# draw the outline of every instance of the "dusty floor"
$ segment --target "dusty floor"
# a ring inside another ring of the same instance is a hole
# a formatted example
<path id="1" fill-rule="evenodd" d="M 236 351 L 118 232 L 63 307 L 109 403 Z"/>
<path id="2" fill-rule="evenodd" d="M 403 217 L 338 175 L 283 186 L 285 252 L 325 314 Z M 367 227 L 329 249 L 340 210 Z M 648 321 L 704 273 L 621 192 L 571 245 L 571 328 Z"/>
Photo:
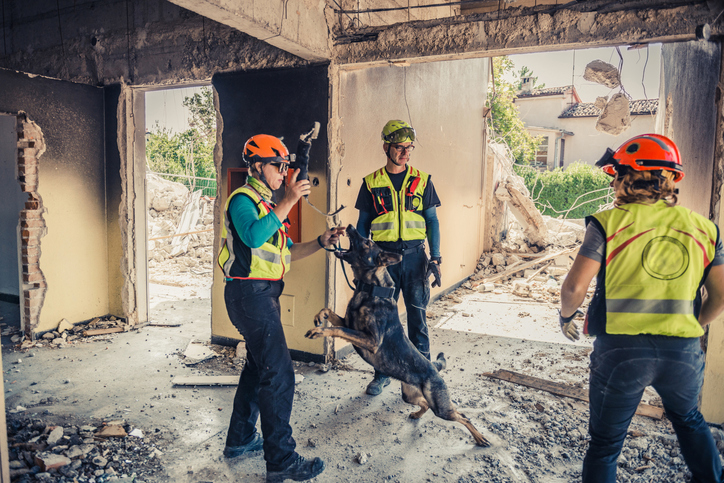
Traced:
<path id="1" fill-rule="evenodd" d="M 486 377 L 481 374 L 500 368 L 585 387 L 590 341 L 570 345 L 557 333 L 554 305 L 517 300 L 509 294 L 484 294 L 460 289 L 453 298 L 438 301 L 430 310 L 438 316 L 430 321 L 433 352 L 444 351 L 448 365 L 443 374 L 454 401 L 493 444 L 490 448 L 476 448 L 469 433 L 461 425 L 437 419 L 430 412 L 415 422 L 407 417 L 415 408 L 402 402 L 395 382 L 376 398 L 363 394 L 373 371 L 355 354 L 330 367 L 297 363 L 294 370 L 305 377 L 297 386 L 292 424 L 300 454 L 323 457 L 328 469 L 314 481 L 481 482 L 571 482 L 579 480 L 582 459 L 587 443 L 587 404 Z M 210 340 L 210 289 L 202 285 L 183 287 L 153 284 L 152 323 L 181 324 L 177 327 L 148 327 L 118 334 L 88 338 L 59 349 L 46 347 L 17 351 L 3 337 L 3 363 L 8 421 L 40 420 L 78 426 L 120 420 L 144 432 L 144 445 L 137 444 L 136 452 L 143 452 L 148 469 L 145 473 L 121 466 L 116 476 L 107 475 L 78 481 L 177 482 L 264 482 L 265 468 L 261 454 L 229 461 L 221 457 L 235 387 L 173 387 L 172 378 L 184 375 L 233 375 L 241 368 L 227 355 L 232 351 L 213 345 L 221 356 L 191 367 L 184 364 L 183 352 L 192 340 Z M 689 481 L 669 422 L 635 416 L 620 464 L 619 482 Z M 3 316 L 9 321 L 9 304 L 0 304 Z M 50 481 L 73 481 L 56 474 Z M 645 396 L 656 405 L 656 396 L 653 392 Z M 523 340 L 534 335 L 544 340 Z M 158 450 L 154 459 L 145 453 Z M 37 481 L 27 475 L 23 481 Z"/>

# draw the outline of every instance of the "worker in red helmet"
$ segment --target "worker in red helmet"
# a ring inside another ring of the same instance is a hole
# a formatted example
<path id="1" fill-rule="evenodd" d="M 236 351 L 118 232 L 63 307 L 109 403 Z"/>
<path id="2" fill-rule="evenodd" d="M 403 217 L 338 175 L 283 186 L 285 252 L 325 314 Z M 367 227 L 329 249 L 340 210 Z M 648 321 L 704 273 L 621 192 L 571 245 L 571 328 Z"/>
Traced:
<path id="1" fill-rule="evenodd" d="M 218 260 L 226 281 L 224 295 L 229 318 L 246 341 L 247 357 L 236 393 L 224 451 L 224 457 L 231 458 L 263 449 L 267 468 L 267 482 L 280 482 L 286 479 L 301 481 L 313 478 L 324 470 L 326 464 L 319 458 L 307 459 L 296 453 L 290 420 L 295 385 L 294 371 L 281 323 L 279 298 L 284 288 L 283 276 L 289 270 L 291 261 L 306 257 L 325 247 L 335 244 L 344 230 L 340 227 L 327 230 L 313 241 L 293 244 L 287 233 L 289 212 L 302 196 L 310 194 L 309 180 L 297 180 L 298 171 L 294 173 L 281 201 L 275 205 L 271 193 L 282 186 L 290 164 L 290 155 L 284 143 L 277 137 L 260 134 L 249 138 L 244 147 L 243 158 L 249 169 L 246 184 L 232 193 L 226 201 L 221 249 Z M 260 419 L 263 438 L 256 432 L 256 422 Z"/>
<path id="2" fill-rule="evenodd" d="M 613 177 L 614 208 L 588 217 L 585 239 L 561 290 L 560 324 L 563 334 L 572 341 L 580 338 L 574 318 L 592 280 L 596 275 L 596 288 L 585 318 L 583 332 L 595 337 L 590 365 L 590 444 L 583 463 L 583 483 L 615 482 L 618 458 L 631 420 L 647 386 L 652 386 L 658 393 L 679 440 L 682 454 L 693 476 L 692 482 L 723 482 L 721 460 L 709 428 L 698 409 L 698 398 L 703 380 L 704 357 L 699 339 L 704 333 L 704 327 L 724 311 L 724 251 L 718 227 L 707 219 L 677 204 L 675 184 L 685 178 L 678 148 L 669 138 L 654 134 L 644 134 L 630 139 L 615 151 L 608 150 L 596 165 Z"/>

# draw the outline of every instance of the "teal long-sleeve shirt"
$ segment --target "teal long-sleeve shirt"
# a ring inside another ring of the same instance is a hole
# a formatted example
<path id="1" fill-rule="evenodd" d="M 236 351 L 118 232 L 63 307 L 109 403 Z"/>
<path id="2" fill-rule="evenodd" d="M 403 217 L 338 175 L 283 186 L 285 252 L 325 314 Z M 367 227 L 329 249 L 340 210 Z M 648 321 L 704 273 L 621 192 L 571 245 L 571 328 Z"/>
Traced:
<path id="1" fill-rule="evenodd" d="M 276 231 L 283 227 L 282 223 L 274 212 L 271 212 L 266 216 L 259 218 L 258 210 L 254 203 L 249 197 L 242 195 L 235 195 L 231 201 L 229 208 L 229 215 L 236 231 L 239 237 L 243 243 L 251 248 L 258 248 L 273 236 Z M 288 237 L 287 244 L 290 249 L 293 244 L 292 240 Z"/>

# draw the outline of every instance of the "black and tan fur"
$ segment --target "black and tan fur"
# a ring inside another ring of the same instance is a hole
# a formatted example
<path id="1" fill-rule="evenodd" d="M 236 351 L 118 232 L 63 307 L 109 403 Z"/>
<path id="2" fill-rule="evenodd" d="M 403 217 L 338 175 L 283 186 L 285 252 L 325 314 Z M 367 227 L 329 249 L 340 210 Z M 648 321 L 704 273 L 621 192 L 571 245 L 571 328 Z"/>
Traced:
<path id="1" fill-rule="evenodd" d="M 397 305 L 394 298 L 374 296 L 368 291 L 363 290 L 364 284 L 386 287 L 395 286 L 386 267 L 401 262 L 401 255 L 384 251 L 371 240 L 363 237 L 351 225 L 346 229 L 350 240 L 350 251 L 334 253 L 352 267 L 357 288 L 347 307 L 345 319 L 339 316 L 326 307 L 315 316 L 315 327 L 306 333 L 306 338 L 337 337 L 350 341 L 360 356 L 380 372 L 401 381 L 403 401 L 417 405 L 421 408 L 409 416 L 417 420 L 430 408 L 436 416 L 447 420 L 460 422 L 469 430 L 478 446 L 489 446 L 490 444 L 465 416 L 458 412 L 451 400 L 445 383 L 438 371 L 445 368 L 444 354 L 440 353 L 434 362 L 429 361 L 414 346 L 406 336 L 398 316 Z M 330 327 L 322 327 L 326 320 Z"/>

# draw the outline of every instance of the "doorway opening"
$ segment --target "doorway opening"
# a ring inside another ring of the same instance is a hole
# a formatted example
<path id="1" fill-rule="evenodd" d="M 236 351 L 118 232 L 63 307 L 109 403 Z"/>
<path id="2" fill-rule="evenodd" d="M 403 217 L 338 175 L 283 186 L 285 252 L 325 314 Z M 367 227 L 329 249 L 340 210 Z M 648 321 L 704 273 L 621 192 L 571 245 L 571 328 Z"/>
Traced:
<path id="1" fill-rule="evenodd" d="M 210 340 L 211 283 L 214 259 L 213 246 L 213 208 L 217 190 L 213 152 L 216 141 L 216 115 L 212 87 L 204 85 L 149 91 L 145 91 L 146 121 L 145 137 L 146 147 L 146 174 L 149 304 L 149 320 L 151 324 L 176 326 L 182 310 L 186 320 L 196 321 L 190 336 L 204 340 Z"/>

